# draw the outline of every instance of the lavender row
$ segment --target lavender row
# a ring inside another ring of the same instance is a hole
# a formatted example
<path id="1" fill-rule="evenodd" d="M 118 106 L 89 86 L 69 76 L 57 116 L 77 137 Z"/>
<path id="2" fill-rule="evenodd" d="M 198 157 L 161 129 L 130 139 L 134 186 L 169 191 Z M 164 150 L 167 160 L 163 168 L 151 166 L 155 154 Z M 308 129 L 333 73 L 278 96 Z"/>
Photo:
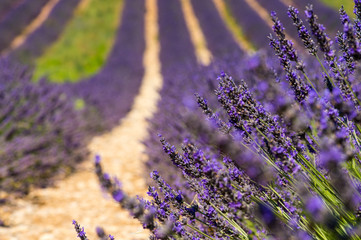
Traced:
<path id="1" fill-rule="evenodd" d="M 1 58 L 0 63 L 0 83 L 1 87 L 0 102 L 0 143 L 1 147 L 0 186 L 1 191 L 16 192 L 22 194 L 27 193 L 30 187 L 44 187 L 50 185 L 56 176 L 70 174 L 78 163 L 88 155 L 85 144 L 85 131 L 86 123 L 82 112 L 74 109 L 73 101 L 67 94 L 63 92 L 60 86 L 47 83 L 43 80 L 35 84 L 31 80 L 31 76 L 24 67 L 20 67 Z"/>
<path id="2" fill-rule="evenodd" d="M 194 47 L 191 41 L 182 10 L 181 4 L 179 0 L 158 0 L 158 18 L 160 42 L 161 50 L 160 55 L 160 59 L 162 66 L 162 72 L 165 77 L 168 69 L 173 68 L 178 68 L 184 64 L 195 65 L 197 64 Z"/>
<path id="3" fill-rule="evenodd" d="M 40 27 L 30 34 L 24 43 L 18 48 L 14 51 L 10 53 L 10 57 L 26 63 L 30 63 L 33 59 L 42 55 L 47 47 L 57 39 L 62 32 L 66 25 L 73 15 L 74 11 L 80 0 L 60 0 L 54 7 L 50 13 L 48 17 Z"/>
<path id="4" fill-rule="evenodd" d="M 182 101 L 182 96 L 183 88 L 188 86 L 187 80 L 182 84 L 173 85 L 179 80 L 179 75 L 183 76 L 187 74 L 187 70 L 198 66 L 195 54 L 195 50 L 188 31 L 183 14 L 180 1 L 176 0 L 160 0 L 158 3 L 158 15 L 159 37 L 161 48 L 160 54 L 161 68 L 163 79 L 163 86 L 160 94 L 162 97 L 157 107 L 158 110 L 151 121 L 152 126 L 149 130 L 151 134 L 145 142 L 147 146 L 147 153 L 151 159 L 147 164 L 152 170 L 156 164 L 164 166 L 163 169 L 167 169 L 166 164 L 159 156 L 164 156 L 157 146 L 159 146 L 159 140 L 157 134 L 162 132 L 166 129 L 173 129 L 173 124 L 172 117 L 178 118 L 175 106 L 173 101 Z M 169 111 L 169 115 L 165 117 L 163 113 Z M 175 131 L 173 136 L 177 136 L 178 131 Z M 173 173 L 174 171 L 170 170 L 169 173 Z M 173 96 L 171 99 L 167 96 Z M 168 105 L 168 100 L 171 100 Z M 177 175 L 172 176 L 177 178 Z"/>
<path id="5" fill-rule="evenodd" d="M 120 119 L 130 110 L 134 98 L 138 91 L 144 74 L 143 59 L 143 54 L 145 49 L 144 26 L 144 20 L 145 4 L 144 0 L 125 0 L 120 26 L 118 30 L 114 45 L 108 58 L 105 64 L 99 73 L 92 77 L 75 84 L 69 84 L 65 87 L 74 93 L 74 95 L 84 100 L 87 105 L 94 107 L 102 120 L 95 126 L 104 129 L 109 129 L 118 124 Z M 91 121 L 95 123 L 98 121 Z"/>
<path id="6" fill-rule="evenodd" d="M 237 51 L 242 51 L 233 37 L 231 33 L 230 33 L 216 8 L 216 7 L 213 1 L 201 1 L 193 0 L 191 2 L 194 10 L 206 39 L 207 45 L 209 49 L 212 53 L 215 58 L 221 58 Z"/>
<path id="7" fill-rule="evenodd" d="M 14 8 L 20 4 L 23 0 L 3 0 L 0 4 L 0 23 L 5 16 Z"/>
<path id="8" fill-rule="evenodd" d="M 227 7 L 229 8 L 231 13 L 235 18 L 240 26 L 242 27 L 243 32 L 248 39 L 258 48 L 264 48 L 268 46 L 268 42 L 267 37 L 268 33 L 272 30 L 270 28 L 259 15 L 258 13 L 251 8 L 245 0 L 226 0 Z"/>
<path id="9" fill-rule="evenodd" d="M 7 15 L 0 23 L 0 32 L 2 37 L 0 39 L 0 51 L 2 51 L 8 47 L 13 39 L 20 34 L 31 21 L 38 16 L 42 9 L 42 7 L 50 0 L 26 0 L 14 9 L 11 10 Z"/>

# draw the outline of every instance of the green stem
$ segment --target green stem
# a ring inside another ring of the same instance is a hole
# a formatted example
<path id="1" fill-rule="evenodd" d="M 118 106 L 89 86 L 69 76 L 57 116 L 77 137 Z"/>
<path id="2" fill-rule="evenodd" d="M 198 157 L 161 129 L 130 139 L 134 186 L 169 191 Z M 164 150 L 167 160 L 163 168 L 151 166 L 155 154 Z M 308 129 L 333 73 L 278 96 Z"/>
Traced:
<path id="1" fill-rule="evenodd" d="M 311 86 L 314 91 L 315 91 L 319 98 L 321 98 L 321 97 L 316 88 L 313 84 L 312 82 L 308 77 L 304 71 L 302 71 L 303 74 L 306 79 Z"/>
<path id="2" fill-rule="evenodd" d="M 192 229 L 202 235 L 210 239 L 215 240 L 215 239 L 204 233 L 198 229 L 188 224 L 186 226 Z"/>
<path id="3" fill-rule="evenodd" d="M 317 60 L 321 66 L 323 70 L 327 76 L 330 80 L 333 87 L 335 87 L 335 84 L 333 80 L 328 73 L 328 72 L 325 68 L 318 56 L 317 53 L 315 56 Z"/>
<path id="4" fill-rule="evenodd" d="M 220 210 L 213 204 L 210 201 L 210 204 L 222 217 L 238 231 L 241 235 L 243 239 L 248 239 L 248 235 L 247 234 L 242 228 L 242 227 L 237 224 L 234 220 L 230 219 Z"/>

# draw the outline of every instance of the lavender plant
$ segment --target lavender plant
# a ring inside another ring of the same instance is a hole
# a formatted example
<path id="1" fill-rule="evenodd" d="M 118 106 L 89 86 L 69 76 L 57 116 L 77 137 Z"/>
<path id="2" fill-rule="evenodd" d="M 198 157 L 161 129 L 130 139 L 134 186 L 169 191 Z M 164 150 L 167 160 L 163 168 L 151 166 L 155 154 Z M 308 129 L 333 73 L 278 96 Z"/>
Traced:
<path id="1" fill-rule="evenodd" d="M 158 11 L 159 39 L 161 47 L 160 58 L 162 69 L 162 75 L 166 78 L 171 77 L 172 71 L 178 71 L 182 69 L 177 66 L 191 65 L 189 66 L 196 66 L 197 64 L 194 47 L 191 41 L 182 10 L 180 1 L 172 0 L 161 0 L 157 2 Z"/>
<path id="2" fill-rule="evenodd" d="M 236 61 L 216 62 L 209 68 L 198 69 L 189 76 L 178 74 L 165 81 L 164 97 L 160 104 L 161 109 L 153 123 L 151 131 L 161 131 L 165 136 L 159 135 L 164 154 L 158 152 L 153 140 L 146 142 L 150 159 L 147 166 L 157 169 L 150 174 L 153 182 L 148 191 L 150 200 L 132 198 L 122 190 L 118 181 L 102 171 L 99 157 L 95 162 L 96 172 L 101 184 L 123 208 L 127 209 L 151 231 L 150 239 L 361 239 L 361 204 L 360 107 L 358 78 L 360 73 L 358 64 L 360 43 L 357 22 L 361 17 L 361 1 L 355 0 L 356 21 L 352 20 L 344 11 L 340 10 L 343 29 L 338 35 L 337 41 L 333 42 L 319 22 L 311 6 L 307 7 L 305 14 L 309 29 L 300 17 L 298 10 L 292 7 L 287 10 L 305 48 L 305 52 L 298 52 L 291 41 L 286 38 L 281 21 L 272 13 L 274 36 L 270 36 L 270 44 L 279 62 L 273 57 L 260 53 L 250 58 Z M 216 96 L 212 98 L 212 90 L 216 84 L 210 79 L 219 68 L 226 69 L 234 75 L 241 75 L 247 80 L 235 79 L 223 72 L 217 77 Z M 205 115 L 195 112 L 196 103 L 189 101 L 191 91 L 197 90 L 196 100 Z M 170 171 L 169 163 L 164 161 L 164 155 L 171 161 L 178 174 Z M 183 143 L 174 147 L 180 138 Z"/>
<path id="3" fill-rule="evenodd" d="M 0 7 L 0 21 L 8 14 L 10 10 L 14 8 L 22 1 L 20 0 L 5 0 L 1 2 Z"/>
<path id="4" fill-rule="evenodd" d="M 33 186 L 42 187 L 49 185 L 54 177 L 60 174 L 69 174 L 78 162 L 82 161 L 87 155 L 83 130 L 85 123 L 81 112 L 74 109 L 73 102 L 58 86 L 47 83 L 43 80 L 35 84 L 31 82 L 30 75 L 26 69 L 13 64 L 1 58 L 0 65 L 0 84 L 1 88 L 0 99 L 0 143 L 1 149 L 0 156 L 1 160 L 0 169 L 0 187 L 2 191 L 25 193 Z"/>

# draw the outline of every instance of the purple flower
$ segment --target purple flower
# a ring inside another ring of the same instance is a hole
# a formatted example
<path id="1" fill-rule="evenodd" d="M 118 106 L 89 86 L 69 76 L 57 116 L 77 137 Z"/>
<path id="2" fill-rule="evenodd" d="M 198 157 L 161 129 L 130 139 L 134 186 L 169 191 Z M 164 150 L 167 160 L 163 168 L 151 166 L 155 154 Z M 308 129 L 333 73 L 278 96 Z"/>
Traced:
<path id="1" fill-rule="evenodd" d="M 84 227 L 81 228 L 79 224 L 74 220 L 73 219 L 72 224 L 73 224 L 75 229 L 77 233 L 77 236 L 82 240 L 88 240 L 88 239 L 84 230 Z"/>
<path id="2" fill-rule="evenodd" d="M 98 164 L 100 163 L 101 159 L 100 155 L 96 154 L 98 155 L 95 155 L 95 163 Z"/>
<path id="3" fill-rule="evenodd" d="M 337 146 L 333 146 L 329 148 L 329 149 L 321 151 L 319 155 L 319 160 L 322 165 L 327 166 L 331 164 L 337 164 L 343 162 L 345 159 L 345 155 Z"/>
<path id="4" fill-rule="evenodd" d="M 306 204 L 306 209 L 311 215 L 315 216 L 315 217 L 319 215 L 324 208 L 325 207 L 323 202 L 320 197 L 316 196 L 312 196 L 314 197 L 309 198 Z"/>
<path id="5" fill-rule="evenodd" d="M 114 191 L 112 195 L 114 200 L 118 202 L 120 202 L 124 199 L 124 195 L 122 191 L 121 190 L 118 190 Z"/>

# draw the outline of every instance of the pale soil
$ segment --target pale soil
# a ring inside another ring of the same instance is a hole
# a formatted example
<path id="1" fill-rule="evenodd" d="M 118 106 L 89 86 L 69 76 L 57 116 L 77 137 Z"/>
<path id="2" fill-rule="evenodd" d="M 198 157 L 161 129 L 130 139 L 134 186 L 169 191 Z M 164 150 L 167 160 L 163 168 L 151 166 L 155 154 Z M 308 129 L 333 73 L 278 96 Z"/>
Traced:
<path id="1" fill-rule="evenodd" d="M 181 0 L 182 8 L 184 15 L 185 20 L 190 34 L 191 40 L 195 48 L 197 59 L 199 63 L 206 66 L 209 65 L 212 59 L 212 55 L 210 51 L 208 50 L 206 41 L 198 21 L 197 17 L 196 17 L 191 4 L 190 0 Z"/>
<path id="2" fill-rule="evenodd" d="M 6 228 L 0 228 L 0 240 L 7 240 L 14 239 L 31 240 L 77 239 L 71 220 L 76 219 L 85 229 L 89 239 L 96 239 L 95 226 L 103 226 L 108 233 L 116 236 L 116 239 L 147 239 L 148 231 L 143 230 L 138 221 L 131 218 L 126 211 L 121 209 L 114 201 L 101 192 L 98 181 L 94 173 L 93 158 L 95 154 L 101 154 L 104 170 L 116 176 L 123 182 L 124 191 L 132 195 L 145 195 L 147 188 L 143 175 L 143 163 L 146 159 L 144 152 L 145 148 L 141 141 L 147 137 L 147 123 L 146 119 L 150 118 L 155 111 L 159 95 L 158 91 L 162 84 L 158 54 L 159 52 L 157 17 L 156 0 L 147 0 L 146 25 L 146 50 L 144 58 L 145 74 L 139 94 L 136 98 L 131 111 L 121 122 L 119 126 L 113 129 L 110 133 L 94 138 L 89 145 L 91 153 L 91 158 L 82 164 L 78 172 L 57 184 L 54 188 L 33 190 L 28 197 L 14 201 L 0 209 L 0 215 L 10 227 Z"/>

